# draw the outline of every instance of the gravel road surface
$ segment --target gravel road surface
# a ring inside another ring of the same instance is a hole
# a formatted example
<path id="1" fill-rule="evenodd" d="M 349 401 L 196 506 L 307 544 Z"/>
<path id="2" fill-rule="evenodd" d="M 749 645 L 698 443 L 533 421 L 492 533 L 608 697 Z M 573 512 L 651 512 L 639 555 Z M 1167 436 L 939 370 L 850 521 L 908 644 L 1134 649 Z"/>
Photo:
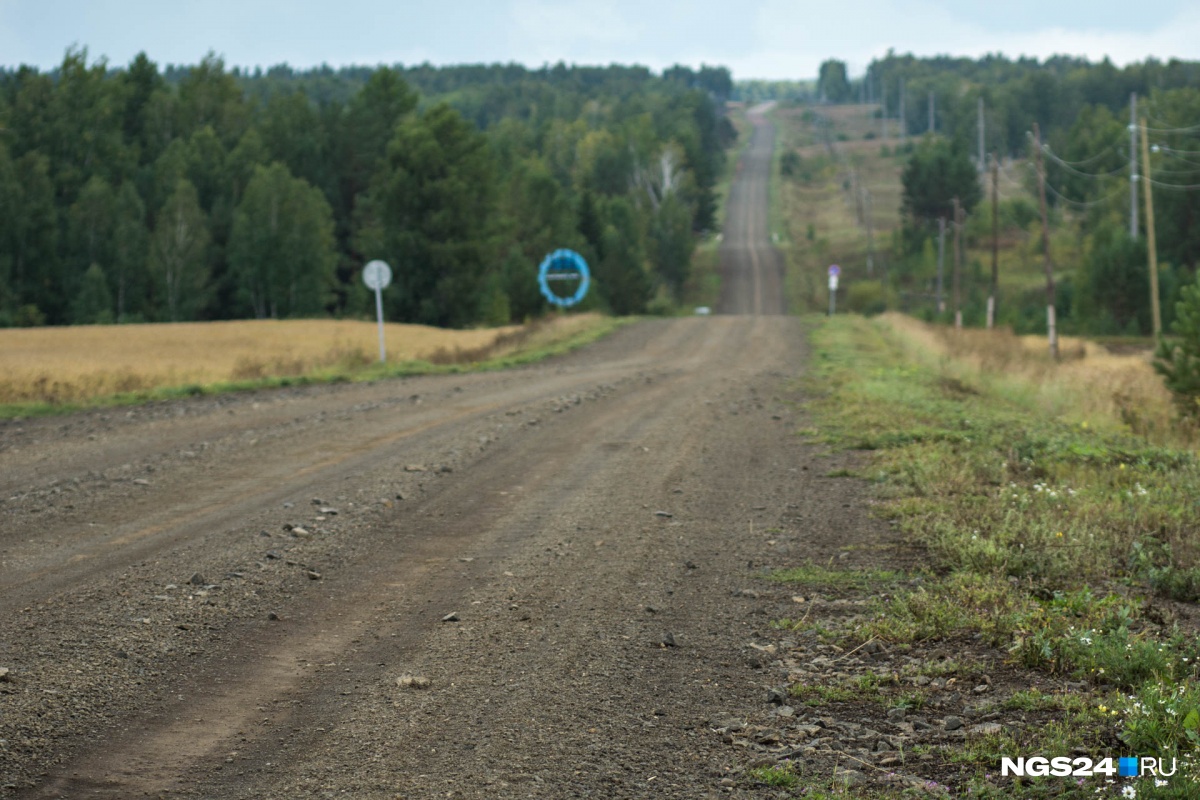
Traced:
<path id="1" fill-rule="evenodd" d="M 30 798 L 758 797 L 765 791 L 740 777 L 755 753 L 720 735 L 722 718 L 764 708 L 766 688 L 778 683 L 757 637 L 779 613 L 778 598 L 761 598 L 761 568 L 831 551 L 873 524 L 852 483 L 818 477 L 831 464 L 793 436 L 803 414 L 794 381 L 806 361 L 801 324 L 782 312 L 778 254 L 766 242 L 766 184 L 773 133 L 757 113 L 755 135 L 732 192 L 723 253 L 725 292 L 716 317 L 643 321 L 573 355 L 513 371 L 259 392 L 0 424 L 0 670 L 0 796 Z"/>

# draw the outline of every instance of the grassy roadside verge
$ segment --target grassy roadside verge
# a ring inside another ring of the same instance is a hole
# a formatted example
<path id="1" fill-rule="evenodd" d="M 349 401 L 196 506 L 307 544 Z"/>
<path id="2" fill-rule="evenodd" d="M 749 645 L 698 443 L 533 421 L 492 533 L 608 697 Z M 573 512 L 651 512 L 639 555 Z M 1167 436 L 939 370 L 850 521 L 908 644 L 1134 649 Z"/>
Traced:
<path id="1" fill-rule="evenodd" d="M 503 342 L 491 352 L 468 354 L 447 354 L 445 359 L 407 361 L 383 364 L 355 359 L 296 375 L 266 376 L 247 379 L 164 387 L 111 394 L 71 402 L 29 402 L 0 404 L 0 420 L 66 414 L 87 409 L 127 406 L 192 396 L 207 396 L 264 389 L 352 382 L 367 382 L 412 376 L 499 370 L 533 363 L 577 350 L 602 338 L 637 318 L 597 317 L 582 327 L 562 334 L 554 332 L 551 325 L 544 328 L 534 325 Z"/>
<path id="2" fill-rule="evenodd" d="M 808 433 L 834 447 L 873 450 L 866 473 L 885 502 L 881 511 L 927 553 L 930 573 L 899 584 L 891 572 L 855 576 L 817 567 L 775 577 L 791 585 L 847 592 L 867 604 L 866 614 L 819 631 L 822 640 L 851 653 L 870 646 L 916 654 L 938 647 L 961 652 L 954 669 L 921 658 L 924 684 L 867 669 L 819 682 L 795 682 L 790 691 L 795 701 L 816 706 L 874 697 L 893 707 L 920 708 L 930 683 L 970 669 L 972 647 L 995 654 L 990 673 L 1010 678 L 979 684 L 971 711 L 985 721 L 927 751 L 926 771 L 938 777 L 921 790 L 976 797 L 1196 797 L 1200 740 L 1200 689 L 1194 603 L 1199 597 L 1200 462 L 1185 444 L 1135 435 L 1121 419 L 1097 410 L 1091 419 L 1068 418 L 1038 402 L 1036 385 L 1019 391 L 976 370 L 974 376 L 950 355 L 921 357 L 921 345 L 883 321 L 841 316 L 816 324 L 813 365 L 807 380 L 815 429 Z M 1037 756 L 1178 758 L 1179 771 L 1167 780 L 1117 777 L 1000 777 L 1000 757 Z M 856 790 L 850 796 L 901 796 L 913 788 Z M 1009 724 L 1009 715 L 1034 714 L 1025 724 Z"/>

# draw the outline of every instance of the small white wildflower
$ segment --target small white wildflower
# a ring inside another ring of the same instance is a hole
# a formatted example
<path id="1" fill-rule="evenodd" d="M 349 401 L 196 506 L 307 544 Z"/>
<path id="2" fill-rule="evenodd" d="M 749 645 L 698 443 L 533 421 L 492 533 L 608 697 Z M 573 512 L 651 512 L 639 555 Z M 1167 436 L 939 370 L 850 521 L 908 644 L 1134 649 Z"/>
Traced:
<path id="1" fill-rule="evenodd" d="M 1123 788 L 1122 792 L 1122 796 L 1126 798 L 1136 798 L 1137 792 L 1135 788 L 1130 785 L 1128 785 Z"/>

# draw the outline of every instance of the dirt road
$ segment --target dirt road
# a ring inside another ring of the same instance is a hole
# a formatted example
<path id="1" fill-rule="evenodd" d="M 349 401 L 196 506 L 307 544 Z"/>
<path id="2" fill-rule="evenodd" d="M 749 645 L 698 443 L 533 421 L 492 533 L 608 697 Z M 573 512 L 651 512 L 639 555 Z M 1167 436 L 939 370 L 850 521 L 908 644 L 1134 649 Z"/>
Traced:
<path id="1" fill-rule="evenodd" d="M 720 254 L 722 281 L 722 294 L 717 309 L 718 313 L 739 314 L 781 314 L 785 312 L 785 295 L 783 289 L 783 263 L 781 254 L 770 244 L 768 228 L 768 191 L 775 136 L 773 125 L 764 116 L 774 103 L 764 103 L 749 110 L 748 116 L 754 127 L 751 141 L 737 169 L 735 180 L 731 186 Z"/>
<path id="2" fill-rule="evenodd" d="M 803 368 L 804 347 L 797 319 L 765 313 L 782 310 L 775 257 L 762 238 L 770 135 L 761 120 L 731 199 L 723 310 L 756 314 L 640 322 L 575 355 L 508 372 L 266 392 L 0 424 L 0 669 L 0 795 L 28 798 L 625 797 L 759 796 L 740 776 L 749 756 L 713 731 L 721 716 L 763 706 L 765 688 L 779 681 L 754 643 L 784 602 L 759 587 L 761 566 L 841 544 L 846 527 L 872 525 L 842 485 L 820 479 L 814 456 L 792 434 L 798 423 L 792 380 Z"/>

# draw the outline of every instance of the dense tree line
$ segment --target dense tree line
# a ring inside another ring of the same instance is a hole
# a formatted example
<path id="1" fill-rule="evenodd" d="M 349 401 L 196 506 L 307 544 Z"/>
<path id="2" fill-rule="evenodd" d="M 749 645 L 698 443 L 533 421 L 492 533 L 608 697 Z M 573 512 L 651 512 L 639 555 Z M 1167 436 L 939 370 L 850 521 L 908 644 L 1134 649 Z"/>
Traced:
<path id="1" fill-rule="evenodd" d="M 117 70 L 74 49 L 49 73 L 26 67 L 0 72 L 0 325 L 360 314 L 369 307 L 358 269 L 373 257 L 391 262 L 397 279 L 386 294 L 390 319 L 456 326 L 521 319 L 545 308 L 534 278 L 541 257 L 558 246 L 578 249 L 594 267 L 597 290 L 588 302 L 620 312 L 643 311 L 656 293 L 677 295 L 687 277 L 695 231 L 715 226 L 714 184 L 733 130 L 720 111 L 733 88 L 727 69 L 674 67 L 659 75 L 638 67 L 583 68 L 559 65 L 533 70 L 514 65 L 448 67 L 237 70 L 211 55 L 196 65 L 161 69 L 143 54 Z"/>

